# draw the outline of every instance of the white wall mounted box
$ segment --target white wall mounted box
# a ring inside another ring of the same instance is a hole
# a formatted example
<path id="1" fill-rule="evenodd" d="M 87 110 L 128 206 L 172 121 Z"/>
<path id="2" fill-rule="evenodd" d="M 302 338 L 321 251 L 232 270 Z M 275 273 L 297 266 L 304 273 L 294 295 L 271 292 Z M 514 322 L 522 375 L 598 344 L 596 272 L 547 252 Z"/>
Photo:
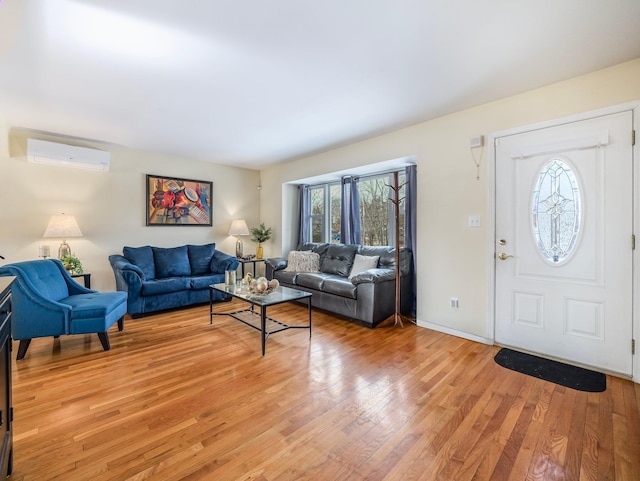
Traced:
<path id="1" fill-rule="evenodd" d="M 28 162 L 72 167 L 85 169 L 95 171 L 108 172 L 110 165 L 110 152 L 89 148 L 81 147 L 29 138 L 27 141 L 27 158 Z"/>
<path id="2" fill-rule="evenodd" d="M 484 144 L 484 137 L 485 136 L 481 135 L 480 136 L 472 137 L 470 140 L 470 146 L 471 148 L 482 147 Z"/>

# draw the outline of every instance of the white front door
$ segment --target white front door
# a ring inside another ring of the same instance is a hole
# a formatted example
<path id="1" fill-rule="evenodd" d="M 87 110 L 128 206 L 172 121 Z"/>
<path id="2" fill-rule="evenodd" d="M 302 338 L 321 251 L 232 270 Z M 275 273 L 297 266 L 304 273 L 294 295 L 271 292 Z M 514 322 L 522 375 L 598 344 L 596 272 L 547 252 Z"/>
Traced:
<path id="1" fill-rule="evenodd" d="M 495 339 L 497 343 L 626 375 L 632 375 L 632 275 L 633 185 L 632 148 L 633 110 L 621 112 L 495 138 L 496 205 L 495 272 Z"/>

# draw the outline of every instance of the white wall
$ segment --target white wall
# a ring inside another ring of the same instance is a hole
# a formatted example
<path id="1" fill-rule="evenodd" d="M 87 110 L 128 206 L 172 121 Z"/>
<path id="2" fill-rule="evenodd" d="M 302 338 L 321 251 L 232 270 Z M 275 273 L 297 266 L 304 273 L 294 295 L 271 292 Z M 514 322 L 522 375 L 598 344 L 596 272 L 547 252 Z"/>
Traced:
<path id="1" fill-rule="evenodd" d="M 165 246 L 215 241 L 222 250 L 233 254 L 235 240 L 226 235 L 231 219 L 244 217 L 251 227 L 261 221 L 274 229 L 274 238 L 265 245 L 265 256 L 285 253 L 295 241 L 293 205 L 297 202 L 295 189 L 282 184 L 298 179 L 413 155 L 418 164 L 418 320 L 471 337 L 484 338 L 488 337 L 488 257 L 486 159 L 483 155 L 479 182 L 469 149 L 469 139 L 474 136 L 617 104 L 640 99 L 640 58 L 627 63 L 453 114 L 317 155 L 273 166 L 260 172 L 138 151 L 111 145 L 112 158 L 111 171 L 105 174 L 58 167 L 28 164 L 25 155 L 25 133 L 8 125 L 0 111 L 0 253 L 10 262 L 36 258 L 39 244 L 47 243 L 55 253 L 60 242 L 41 238 L 51 214 L 64 212 L 75 215 L 84 234 L 83 238 L 70 240 L 71 247 L 92 274 L 93 285 L 100 290 L 114 289 L 113 275 L 107 261 L 108 254 L 121 252 L 122 246 L 147 244 Z M 207 180 L 213 181 L 214 227 L 145 227 L 145 177 L 147 173 Z M 473 214 L 482 215 L 483 226 L 478 229 L 467 228 L 467 217 Z M 449 297 L 460 298 L 460 310 L 449 309 Z M 245 252 L 255 247 L 245 238 Z"/>
<path id="2" fill-rule="evenodd" d="M 292 236 L 289 231 L 297 225 L 291 214 L 291 204 L 297 201 L 295 191 L 282 184 L 297 179 L 412 155 L 417 157 L 418 191 L 418 219 L 417 234 L 418 292 L 417 317 L 419 322 L 479 340 L 489 338 L 488 301 L 488 255 L 492 248 L 487 230 L 488 204 L 486 147 L 481 161 L 480 180 L 476 180 L 476 170 L 469 148 L 469 138 L 511 128 L 640 99 L 640 58 L 630 62 L 436 119 L 327 152 L 270 167 L 262 171 L 261 220 L 272 226 L 279 235 L 272 246 L 271 254 L 282 254 L 290 249 Z M 468 228 L 468 215 L 480 215 L 483 221 L 482 228 Z M 450 297 L 458 297 L 461 305 L 457 311 L 449 308 Z"/>
<path id="3" fill-rule="evenodd" d="M 75 215 L 84 237 L 68 240 L 73 253 L 79 257 L 86 271 L 91 272 L 92 287 L 101 290 L 115 290 L 115 280 L 107 258 L 110 254 L 121 253 L 124 245 L 137 246 L 141 245 L 170 246 L 216 242 L 219 249 L 231 254 L 235 254 L 235 239 L 227 235 L 231 220 L 244 217 L 250 227 L 259 223 L 259 172 L 211 163 L 132 150 L 121 146 L 98 144 L 83 145 L 111 151 L 111 168 L 107 174 L 71 168 L 27 163 L 26 158 L 26 137 L 29 133 L 23 129 L 11 128 L 0 116 L 0 206 L 0 254 L 6 257 L 5 263 L 38 258 L 38 245 L 50 245 L 52 256 L 56 256 L 60 240 L 41 238 L 52 214 L 65 213 Z M 154 174 L 212 181 L 213 227 L 146 227 L 145 174 Z M 256 246 L 245 237 L 245 252 L 252 252 Z M 46 140 L 55 140 L 48 136 L 35 135 Z"/>

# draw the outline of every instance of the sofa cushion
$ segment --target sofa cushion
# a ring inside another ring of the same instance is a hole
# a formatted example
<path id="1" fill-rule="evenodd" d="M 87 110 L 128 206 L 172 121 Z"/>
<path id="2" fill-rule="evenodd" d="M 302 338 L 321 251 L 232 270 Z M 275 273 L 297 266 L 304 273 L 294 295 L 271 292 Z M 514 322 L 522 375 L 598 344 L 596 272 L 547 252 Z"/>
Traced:
<path id="1" fill-rule="evenodd" d="M 361 246 L 357 253 L 364 256 L 379 256 L 378 267 L 382 268 L 385 267 L 395 267 L 395 248 L 388 246 Z"/>
<path id="2" fill-rule="evenodd" d="M 296 285 L 302 287 L 306 287 L 312 289 L 318 290 L 322 290 L 323 286 L 325 280 L 331 277 L 331 274 L 319 273 L 298 273 L 296 280 Z"/>
<path id="3" fill-rule="evenodd" d="M 379 256 L 363 256 L 356 253 L 349 277 L 349 279 L 360 273 L 373 268 L 377 268 L 379 259 Z"/>
<path id="4" fill-rule="evenodd" d="M 320 269 L 320 257 L 317 253 L 309 251 L 291 251 L 288 256 L 287 266 L 284 271 L 291 272 L 318 272 Z"/>
<path id="5" fill-rule="evenodd" d="M 315 243 L 310 242 L 299 245 L 298 251 L 311 251 L 319 254 L 320 258 L 320 264 L 322 264 L 328 248 L 330 244 L 326 243 Z"/>
<path id="6" fill-rule="evenodd" d="M 151 246 L 133 247 L 124 246 L 123 251 L 123 255 L 129 262 L 140 268 L 143 273 L 146 280 L 150 280 L 155 278 L 155 265 L 153 252 Z"/>
<path id="7" fill-rule="evenodd" d="M 149 281 L 142 281 L 142 296 L 149 296 L 161 294 L 166 294 L 189 289 L 191 280 L 187 277 L 174 277 L 170 278 L 166 278 Z"/>
<path id="8" fill-rule="evenodd" d="M 226 270 L 236 270 L 239 264 L 238 260 L 235 256 L 231 256 L 224 253 L 220 251 L 216 250 L 211 260 L 210 267 L 210 272 L 216 274 L 224 274 Z"/>
<path id="9" fill-rule="evenodd" d="M 273 271 L 273 277 L 282 283 L 292 285 L 296 285 L 296 280 L 299 273 L 297 272 L 288 272 L 283 270 Z"/>
<path id="10" fill-rule="evenodd" d="M 341 277 L 337 278 L 332 277 L 324 280 L 322 288 L 323 292 L 353 299 L 356 299 L 357 287 L 348 280 Z"/>
<path id="11" fill-rule="evenodd" d="M 117 291 L 115 292 L 94 293 L 74 295 L 61 300 L 60 302 L 71 306 L 72 310 L 71 314 L 72 320 L 82 319 L 103 318 L 123 304 L 126 304 L 127 298 L 126 293 Z"/>
<path id="12" fill-rule="evenodd" d="M 61 268 L 56 265 L 57 260 L 51 259 L 45 262 L 37 260 L 17 263 L 17 265 L 9 264 L 9 267 L 2 268 L 4 275 L 18 276 L 19 282 L 23 282 L 23 278 L 30 280 L 32 285 L 38 292 L 42 296 L 54 301 L 58 301 L 68 296 L 69 292 L 68 286 L 61 272 Z"/>
<path id="13" fill-rule="evenodd" d="M 203 289 L 208 288 L 208 286 L 212 284 L 216 284 L 224 282 L 224 274 L 211 274 L 207 275 L 192 277 L 190 279 L 190 285 L 191 289 Z"/>
<path id="14" fill-rule="evenodd" d="M 157 279 L 180 276 L 189 276 L 191 272 L 189 261 L 187 245 L 178 247 L 168 248 L 152 247 L 153 255 L 155 263 L 155 274 Z"/>
<path id="15" fill-rule="evenodd" d="M 339 275 L 345 277 L 349 275 L 358 246 L 356 245 L 331 244 L 328 248 L 320 267 L 320 271 L 324 273 Z"/>
<path id="16" fill-rule="evenodd" d="M 215 252 L 215 243 L 211 243 L 204 245 L 188 245 L 188 254 L 191 271 L 191 275 L 200 275 L 210 273 L 210 264 Z"/>

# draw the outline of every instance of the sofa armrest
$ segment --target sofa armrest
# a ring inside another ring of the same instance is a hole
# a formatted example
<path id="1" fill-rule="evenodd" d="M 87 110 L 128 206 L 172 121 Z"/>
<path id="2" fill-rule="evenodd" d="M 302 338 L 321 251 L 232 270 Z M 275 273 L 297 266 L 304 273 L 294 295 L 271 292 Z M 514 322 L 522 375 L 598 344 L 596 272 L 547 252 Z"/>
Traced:
<path id="1" fill-rule="evenodd" d="M 217 274 L 222 274 L 228 270 L 235 270 L 239 267 L 239 262 L 237 258 L 217 250 L 215 250 L 210 265 L 211 272 Z"/>
<path id="2" fill-rule="evenodd" d="M 281 270 L 287 267 L 287 259 L 281 258 L 267 258 L 266 260 L 265 258 L 265 263 L 271 267 L 273 271 L 280 270 Z"/>
<path id="3" fill-rule="evenodd" d="M 130 300 L 139 297 L 142 287 L 142 282 L 146 280 L 143 271 L 137 266 L 129 262 L 124 256 L 118 255 L 112 255 L 108 258 L 114 272 L 116 283 L 116 287 L 118 291 L 128 292 Z"/>
<path id="4" fill-rule="evenodd" d="M 129 262 L 124 256 L 118 255 L 109 255 L 109 261 L 114 271 L 119 271 L 121 272 L 127 270 L 131 271 L 137 274 L 143 280 L 145 280 L 145 276 L 142 270 L 137 266 Z"/>
<path id="5" fill-rule="evenodd" d="M 375 268 L 373 269 L 369 269 L 359 273 L 351 278 L 351 282 L 355 285 L 366 283 L 371 283 L 375 284 L 388 281 L 395 279 L 395 270 L 386 268 Z"/>
<path id="6" fill-rule="evenodd" d="M 25 279 L 19 278 L 12 286 L 12 303 L 14 311 L 12 315 L 13 321 L 11 328 L 13 338 L 17 340 L 29 339 L 46 335 L 60 335 L 70 333 L 71 306 L 45 298 L 31 291 L 26 283 L 21 282 Z"/>
<path id="7" fill-rule="evenodd" d="M 282 270 L 286 268 L 288 263 L 287 259 L 281 258 L 266 258 L 265 261 L 265 277 L 268 279 L 273 279 L 275 270 L 276 271 Z"/>

